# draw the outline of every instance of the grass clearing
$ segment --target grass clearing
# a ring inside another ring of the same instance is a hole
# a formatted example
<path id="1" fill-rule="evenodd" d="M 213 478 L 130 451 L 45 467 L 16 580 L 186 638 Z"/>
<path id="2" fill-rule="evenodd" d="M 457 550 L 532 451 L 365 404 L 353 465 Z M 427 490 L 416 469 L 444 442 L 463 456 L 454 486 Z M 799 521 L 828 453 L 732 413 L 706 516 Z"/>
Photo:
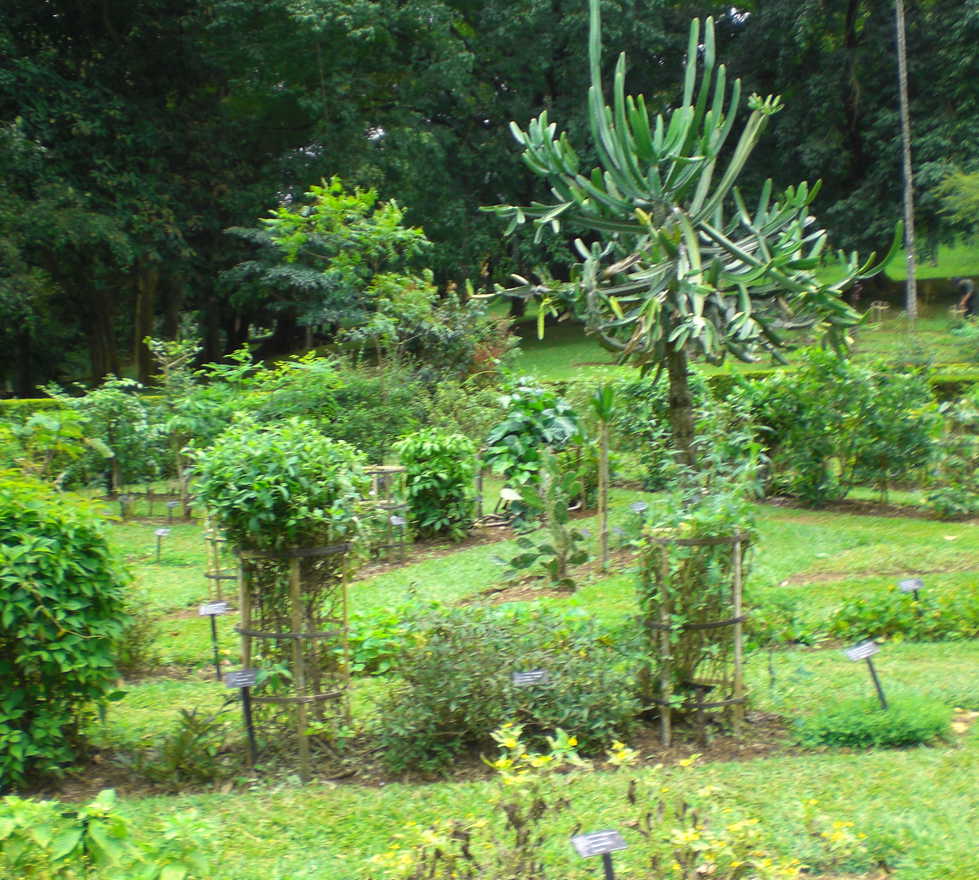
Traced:
<path id="1" fill-rule="evenodd" d="M 811 861 L 821 872 L 862 875 L 883 859 L 899 880 L 977 877 L 972 829 L 979 820 L 979 734 L 974 730 L 931 748 L 857 752 L 835 749 L 798 753 L 788 740 L 771 758 L 637 772 L 646 779 L 682 776 L 692 797 L 709 785 L 723 786 L 726 794 L 710 796 L 707 808 L 724 820 L 750 816 L 759 819 L 765 842 L 777 852 Z M 358 880 L 372 876 L 371 857 L 386 851 L 404 829 L 446 817 L 486 817 L 493 790 L 489 781 L 364 786 L 316 782 L 302 788 L 287 772 L 252 778 L 242 772 L 231 791 L 123 799 L 123 809 L 147 836 L 166 818 L 196 807 L 210 830 L 215 880 L 294 880 L 325 877 Z M 764 505 L 756 508 L 759 534 L 747 587 L 748 602 L 764 607 L 780 602 L 796 602 L 803 620 L 816 626 L 846 597 L 892 589 L 901 576 L 921 575 L 928 590 L 957 589 L 974 582 L 979 572 L 979 537 L 974 523 L 945 523 L 909 517 L 877 517 Z M 154 677 L 130 683 L 125 697 L 92 729 L 96 743 L 104 749 L 131 747 L 170 730 L 181 707 L 216 712 L 228 694 L 213 678 L 209 622 L 197 616 L 196 605 L 207 598 L 204 546 L 197 523 L 174 523 L 160 564 L 155 562 L 154 521 L 114 523 L 111 538 L 135 571 L 134 592 L 150 596 L 150 607 L 160 620 L 157 646 L 166 663 L 188 670 L 176 678 Z M 808 715 L 837 700 L 874 696 L 865 664 L 850 662 L 835 645 L 756 651 L 748 656 L 747 673 L 754 710 L 792 718 Z M 515 549 L 508 540 L 415 560 L 352 583 L 350 607 L 361 612 L 395 606 L 411 595 L 453 603 L 495 586 L 502 571 L 491 559 Z M 875 661 L 887 696 L 920 695 L 966 709 L 979 709 L 979 641 L 934 643 L 885 643 Z M 598 866 L 575 859 L 565 841 L 575 822 L 591 828 L 622 827 L 632 816 L 623 798 L 626 776 L 597 772 L 574 779 L 572 812 L 555 821 L 549 857 L 562 879 L 593 877 Z M 575 594 L 531 600 L 563 607 L 578 607 L 611 626 L 636 613 L 634 578 L 629 559 L 619 559 L 606 575 L 591 574 Z M 865 853 L 836 865 L 817 838 L 835 822 L 853 822 L 853 831 L 867 835 Z M 391 679 L 357 678 L 352 693 L 353 718 L 368 724 Z M 655 495 L 616 489 L 612 505 L 612 524 L 624 527 L 635 517 L 628 505 L 639 498 L 658 504 Z M 238 663 L 235 613 L 218 618 L 220 644 L 229 663 Z M 615 856 L 618 875 L 642 878 L 635 847 Z M 575 522 L 593 531 L 596 523 L 588 519 Z"/>

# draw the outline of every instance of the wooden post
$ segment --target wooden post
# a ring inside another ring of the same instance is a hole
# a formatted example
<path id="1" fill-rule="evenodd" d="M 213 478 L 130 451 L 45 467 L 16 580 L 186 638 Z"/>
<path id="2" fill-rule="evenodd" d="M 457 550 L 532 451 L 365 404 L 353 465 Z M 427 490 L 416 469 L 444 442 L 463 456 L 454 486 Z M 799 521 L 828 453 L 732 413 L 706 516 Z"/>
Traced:
<path id="1" fill-rule="evenodd" d="M 667 585 L 669 577 L 669 553 L 668 546 L 660 545 L 661 559 L 660 612 L 659 616 L 661 653 L 660 663 L 662 711 L 661 716 L 661 737 L 664 747 L 671 746 L 671 718 L 672 678 L 671 635 Z"/>
<path id="2" fill-rule="evenodd" d="M 741 541 L 739 537 L 734 541 L 733 552 L 733 599 L 735 623 L 734 628 L 734 696 L 737 701 L 734 705 L 733 716 L 733 724 L 735 733 L 740 734 L 745 716 L 745 706 L 743 701 L 745 696 L 743 669 L 743 625 L 740 619 L 742 615 L 742 552 Z"/>
<path id="3" fill-rule="evenodd" d="M 609 551 L 608 543 L 608 484 L 609 474 L 608 451 L 608 423 L 604 420 L 599 420 L 599 457 L 598 494 L 601 570 L 603 572 L 607 571 Z"/>
<path id="4" fill-rule="evenodd" d="M 303 782 L 308 781 L 310 774 L 310 755 L 307 731 L 307 707 L 304 700 L 306 696 L 305 671 L 303 648 L 303 639 L 299 636 L 303 631 L 304 617 L 302 607 L 300 561 L 299 557 L 293 557 L 289 562 L 291 619 L 293 650 L 293 672 L 297 701 L 297 741 L 299 750 L 300 776 Z"/>
<path id="5" fill-rule="evenodd" d="M 241 556 L 239 560 L 239 604 L 241 619 L 240 629 L 242 630 L 241 641 L 243 669 L 251 668 L 251 636 L 247 634 L 252 628 L 250 592 L 250 578 L 245 562 L 245 557 Z"/>

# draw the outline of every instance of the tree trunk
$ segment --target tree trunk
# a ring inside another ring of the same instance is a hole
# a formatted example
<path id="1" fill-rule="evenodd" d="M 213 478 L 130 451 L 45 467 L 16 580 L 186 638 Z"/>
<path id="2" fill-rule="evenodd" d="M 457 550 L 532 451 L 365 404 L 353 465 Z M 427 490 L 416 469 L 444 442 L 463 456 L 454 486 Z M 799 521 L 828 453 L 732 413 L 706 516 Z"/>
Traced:
<path id="1" fill-rule="evenodd" d="M 667 354 L 667 367 L 669 383 L 669 417 L 675 454 L 679 463 L 690 468 L 696 468 L 696 458 L 694 444 L 695 434 L 692 398 L 690 390 L 687 356 L 684 350 L 676 350 L 669 346 Z"/>
<path id="2" fill-rule="evenodd" d="M 907 261 L 906 308 L 908 319 L 913 324 L 917 317 L 917 297 L 915 271 L 915 245 L 913 179 L 909 105 L 908 101 L 906 36 L 903 0 L 895 0 L 896 31 L 897 43 L 903 171 L 904 185 L 904 200 L 905 244 Z"/>
<path id="3" fill-rule="evenodd" d="M 133 362 L 137 381 L 148 386 L 151 377 L 152 355 L 143 340 L 153 335 L 153 325 L 157 292 L 159 284 L 159 272 L 158 268 L 141 265 L 138 270 L 136 281 L 136 301 L 134 319 Z"/>

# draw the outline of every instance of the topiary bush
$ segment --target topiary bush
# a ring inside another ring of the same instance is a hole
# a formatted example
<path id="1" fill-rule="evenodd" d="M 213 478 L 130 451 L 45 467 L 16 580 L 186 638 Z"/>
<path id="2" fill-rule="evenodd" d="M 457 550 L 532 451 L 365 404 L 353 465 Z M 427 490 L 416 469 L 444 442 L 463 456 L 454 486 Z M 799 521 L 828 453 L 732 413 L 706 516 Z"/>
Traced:
<path id="1" fill-rule="evenodd" d="M 308 423 L 294 418 L 277 425 L 240 424 L 229 429 L 208 448 L 197 453 L 194 469 L 196 477 L 195 492 L 234 545 L 242 549 L 264 552 L 348 541 L 358 536 L 361 528 L 359 513 L 371 483 L 363 471 L 363 455 L 349 444 L 326 437 Z"/>
<path id="2" fill-rule="evenodd" d="M 115 643 L 126 627 L 125 590 L 128 578 L 111 553 L 95 507 L 56 492 L 41 483 L 8 471 L 0 474 L 0 682 L 0 789 L 19 786 L 38 774 L 55 773 L 73 760 L 81 743 L 81 723 L 111 696 L 118 673 L 114 664 Z"/>
<path id="3" fill-rule="evenodd" d="M 797 740 L 804 746 L 846 746 L 859 748 L 911 746 L 930 742 L 947 735 L 952 714 L 952 709 L 937 701 L 921 697 L 904 697 L 891 700 L 887 711 L 881 708 L 876 697 L 837 702 L 829 701 L 823 710 L 796 723 L 795 733 Z"/>
<path id="4" fill-rule="evenodd" d="M 406 469 L 405 484 L 410 515 L 413 526 L 421 536 L 447 534 L 458 540 L 465 537 L 473 523 L 475 489 L 476 449 L 471 440 L 460 434 L 450 434 L 434 429 L 425 429 L 407 436 L 396 445 L 401 463 Z"/>
<path id="5" fill-rule="evenodd" d="M 491 746 L 489 732 L 510 720 L 519 719 L 529 742 L 539 743 L 558 726 L 577 739 L 583 753 L 596 751 L 628 733 L 640 708 L 633 692 L 633 677 L 614 653 L 611 635 L 598 630 L 589 620 L 539 608 L 512 609 L 468 607 L 436 611 L 416 622 L 420 637 L 403 649 L 396 670 L 402 681 L 379 712 L 386 762 L 394 768 L 433 770 L 444 766 L 469 749 Z M 525 688 L 513 685 L 512 672 L 546 669 L 550 683 Z"/>

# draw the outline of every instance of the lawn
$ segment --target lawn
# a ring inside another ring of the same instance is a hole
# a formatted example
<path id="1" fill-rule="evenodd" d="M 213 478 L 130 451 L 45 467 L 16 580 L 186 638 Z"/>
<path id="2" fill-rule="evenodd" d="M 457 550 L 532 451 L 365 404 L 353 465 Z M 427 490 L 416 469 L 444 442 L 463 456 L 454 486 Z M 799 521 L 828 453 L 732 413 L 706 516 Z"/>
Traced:
<path id="1" fill-rule="evenodd" d="M 786 739 L 758 759 L 634 771 L 642 779 L 674 779 L 695 799 L 711 785 L 724 790 L 707 798 L 703 809 L 730 818 L 757 817 L 765 845 L 784 855 L 810 859 L 829 875 L 863 875 L 883 860 L 898 880 L 977 876 L 971 828 L 979 821 L 979 737 L 974 730 L 938 745 L 904 750 L 800 752 Z M 316 781 L 304 787 L 285 770 L 252 778 L 243 772 L 230 788 L 179 795 L 124 797 L 123 808 L 144 835 L 192 807 L 199 811 L 198 829 L 213 855 L 215 880 L 278 880 L 325 877 L 358 880 L 376 874 L 370 859 L 388 849 L 406 829 L 448 817 L 486 817 L 496 788 L 490 780 L 364 785 Z M 979 577 L 979 537 L 974 523 L 944 523 L 911 517 L 874 517 L 761 505 L 756 510 L 759 536 L 752 560 L 746 600 L 757 608 L 794 603 L 806 626 L 818 627 L 845 597 L 895 589 L 898 578 L 918 574 L 936 594 Z M 202 536 L 196 523 L 175 523 L 156 562 L 154 536 L 158 521 L 114 524 L 111 538 L 136 573 L 135 586 L 160 621 L 156 645 L 171 667 L 168 674 L 128 683 L 126 696 L 92 732 L 104 750 L 129 746 L 169 730 L 180 708 L 217 709 L 226 690 L 213 680 L 208 621 L 195 615 L 196 604 L 207 599 Z M 836 643 L 819 647 L 758 650 L 748 656 L 747 670 L 754 712 L 792 718 L 812 713 L 830 701 L 873 694 L 864 664 L 849 662 Z M 451 603 L 474 596 L 499 582 L 500 567 L 492 558 L 512 551 L 512 541 L 420 557 L 352 583 L 349 597 L 354 614 L 396 606 L 409 595 Z M 876 660 L 888 696 L 924 694 L 965 709 L 979 709 L 979 642 L 885 644 Z M 572 827 L 624 827 L 630 816 L 622 773 L 592 772 L 574 778 L 571 810 L 548 826 L 554 837 L 548 857 L 563 878 L 596 877 L 597 862 L 580 862 L 564 842 Z M 608 575 L 589 574 L 575 594 L 535 600 L 562 607 L 575 606 L 610 624 L 636 612 L 632 563 L 624 556 Z M 854 832 L 866 835 L 861 851 L 836 864 L 817 831 L 835 822 L 852 822 Z M 355 718 L 366 724 L 384 679 L 358 678 L 353 697 Z M 624 526 L 634 515 L 627 506 L 638 498 L 658 499 L 632 491 L 614 490 L 613 522 Z M 220 619 L 220 640 L 228 660 L 237 661 L 233 614 Z M 642 878 L 635 850 L 616 854 L 617 876 Z"/>

